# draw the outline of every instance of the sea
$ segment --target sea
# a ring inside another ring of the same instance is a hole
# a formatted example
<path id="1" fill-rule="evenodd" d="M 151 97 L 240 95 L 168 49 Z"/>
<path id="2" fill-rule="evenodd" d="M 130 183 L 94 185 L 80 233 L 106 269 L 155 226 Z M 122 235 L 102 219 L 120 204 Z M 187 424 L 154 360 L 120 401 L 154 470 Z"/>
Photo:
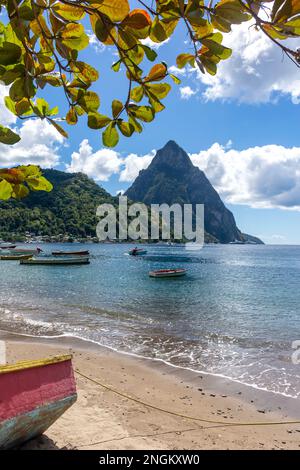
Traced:
<path id="1" fill-rule="evenodd" d="M 187 251 L 183 246 L 148 245 L 146 256 L 132 257 L 127 254 L 133 245 L 119 244 L 40 244 L 46 254 L 59 249 L 67 250 L 90 249 L 92 264 L 81 266 L 26 266 L 14 261 L 0 261 L 0 330 L 36 337 L 51 338 L 69 337 L 80 338 L 121 352 L 162 361 L 173 366 L 222 377 L 253 387 L 300 399 L 300 348 L 300 302 L 300 246 L 226 245 L 208 245 L 198 252 Z M 180 278 L 156 279 L 148 277 L 150 269 L 187 268 L 187 276 Z"/>

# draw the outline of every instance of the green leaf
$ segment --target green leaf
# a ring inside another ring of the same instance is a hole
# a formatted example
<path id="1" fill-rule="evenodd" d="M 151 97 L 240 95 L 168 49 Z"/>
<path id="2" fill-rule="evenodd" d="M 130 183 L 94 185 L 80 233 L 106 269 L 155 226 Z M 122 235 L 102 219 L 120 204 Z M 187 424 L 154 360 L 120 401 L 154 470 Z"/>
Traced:
<path id="1" fill-rule="evenodd" d="M 34 97 L 36 90 L 33 84 L 33 80 L 32 79 L 28 77 L 29 78 L 19 78 L 14 82 L 9 91 L 9 95 L 12 100 L 16 102 L 21 100 L 24 98 Z"/>
<path id="2" fill-rule="evenodd" d="M 11 100 L 12 99 L 8 96 L 6 96 L 4 100 L 5 102 L 6 107 L 14 114 L 17 114 L 15 104 L 15 102 Z"/>
<path id="3" fill-rule="evenodd" d="M 232 50 L 214 41 L 209 39 L 204 39 L 206 40 L 202 40 L 203 45 L 204 45 L 208 48 L 210 53 L 219 57 L 222 59 L 226 59 L 230 57 L 232 53 Z"/>
<path id="4" fill-rule="evenodd" d="M 88 91 L 78 100 L 78 103 L 87 113 L 92 112 L 96 112 L 98 109 L 100 105 L 100 101 L 99 97 L 96 92 Z"/>
<path id="5" fill-rule="evenodd" d="M 134 101 L 136 102 L 140 102 L 142 99 L 144 95 L 144 90 L 142 86 L 137 86 L 131 90 L 130 98 Z"/>
<path id="6" fill-rule="evenodd" d="M 188 63 L 192 66 L 190 67 L 194 67 L 195 60 L 195 56 L 192 54 L 185 53 L 178 55 L 176 61 L 177 67 L 181 69 L 186 66 L 187 62 Z"/>
<path id="7" fill-rule="evenodd" d="M 65 28 L 61 34 L 61 43 L 69 49 L 79 51 L 85 49 L 89 44 L 89 39 L 87 35 L 84 31 L 83 25 L 75 23 L 70 23 L 65 26 Z"/>
<path id="8" fill-rule="evenodd" d="M 166 97 L 170 91 L 171 90 L 171 86 L 169 84 L 165 83 L 162 83 L 158 84 L 147 84 L 147 89 L 151 91 L 152 95 L 155 95 L 158 99 L 162 99 Z"/>
<path id="9" fill-rule="evenodd" d="M 127 137 L 131 137 L 131 136 L 134 132 L 134 126 L 128 122 L 122 121 L 118 121 L 118 127 L 122 134 Z"/>
<path id="10" fill-rule="evenodd" d="M 201 57 L 201 61 L 207 72 L 211 75 L 215 75 L 217 71 L 217 67 L 215 62 L 212 62 L 209 58 L 203 57 Z"/>
<path id="11" fill-rule="evenodd" d="M 136 118 L 145 122 L 150 122 L 154 119 L 155 115 L 155 113 L 152 107 L 148 106 L 142 106 L 130 105 L 129 108 L 129 112 Z"/>
<path id="12" fill-rule="evenodd" d="M 63 137 L 68 138 L 68 133 L 55 121 L 49 118 L 46 119 L 55 127 L 55 128 Z"/>
<path id="13" fill-rule="evenodd" d="M 120 68 L 122 61 L 120 60 L 116 62 L 111 66 L 111 67 L 114 72 L 118 72 L 120 69 Z"/>
<path id="14" fill-rule="evenodd" d="M 32 19 L 33 21 L 35 17 L 31 2 L 31 0 L 24 0 L 22 4 L 19 8 L 18 14 L 20 19 L 31 21 Z"/>
<path id="15" fill-rule="evenodd" d="M 40 177 L 30 177 L 26 179 L 26 181 L 31 190 L 32 189 L 38 191 L 44 191 L 49 192 L 53 189 L 53 185 L 44 177 L 42 176 L 38 176 Z"/>
<path id="16" fill-rule="evenodd" d="M 79 70 L 78 71 L 83 78 L 89 81 L 94 81 L 98 80 L 99 76 L 99 74 L 97 70 L 95 68 L 88 64 L 84 62 L 78 61 L 75 65 L 75 71 Z"/>
<path id="17" fill-rule="evenodd" d="M 111 121 L 112 120 L 108 117 L 104 115 L 102 115 L 98 113 L 89 113 L 88 116 L 88 127 L 92 129 L 100 129 L 106 127 Z"/>
<path id="18" fill-rule="evenodd" d="M 78 119 L 76 111 L 74 107 L 71 107 L 68 112 L 66 116 L 66 122 L 70 125 L 75 125 L 78 121 Z"/>
<path id="19" fill-rule="evenodd" d="M 13 189 L 11 184 L 5 180 L 2 180 L 0 183 L 0 200 L 6 200 L 10 199 L 12 195 Z"/>
<path id="20" fill-rule="evenodd" d="M 33 113 L 33 111 L 31 107 L 30 102 L 27 98 L 23 98 L 22 100 L 16 103 L 15 104 L 15 108 L 16 112 L 18 115 L 31 114 Z"/>
<path id="21" fill-rule="evenodd" d="M 111 122 L 102 134 L 103 144 L 108 147 L 114 147 L 118 144 L 119 140 L 119 136 L 118 132 L 116 128 L 116 124 L 115 122 Z"/>
<path id="22" fill-rule="evenodd" d="M 12 197 L 16 199 L 21 199 L 25 197 L 29 194 L 29 190 L 28 187 L 23 184 L 16 184 L 15 186 L 14 184 L 13 190 Z"/>
<path id="23" fill-rule="evenodd" d="M 167 20 L 160 20 L 158 16 L 156 16 L 152 24 L 150 32 L 150 38 L 153 42 L 160 43 L 164 41 L 170 37 L 174 31 L 178 23 L 179 19 Z"/>
<path id="24" fill-rule="evenodd" d="M 133 126 L 135 132 L 141 133 L 143 129 L 141 124 L 134 118 L 135 117 L 131 115 L 129 118 L 129 124 Z"/>
<path id="25" fill-rule="evenodd" d="M 3 65 L 9 65 L 14 64 L 20 60 L 22 52 L 21 48 L 17 45 L 13 43 L 9 42 L 4 42 L 1 44 L 0 53 L 0 64 Z"/>
<path id="26" fill-rule="evenodd" d="M 154 50 L 149 47 L 145 45 L 140 46 L 144 49 L 147 59 L 152 62 L 156 60 L 157 56 L 157 54 Z"/>
<path id="27" fill-rule="evenodd" d="M 40 112 L 35 114 L 39 114 L 44 117 L 50 113 L 50 108 L 48 103 L 45 99 L 41 98 L 37 98 L 34 109 L 36 109 Z"/>
<path id="28" fill-rule="evenodd" d="M 20 136 L 14 132 L 12 130 L 1 125 L 0 126 L 0 142 L 4 144 L 11 145 L 13 145 L 20 141 Z"/>
<path id="29" fill-rule="evenodd" d="M 173 74 L 169 74 L 171 78 L 174 82 L 175 84 L 179 85 L 181 84 L 181 80 L 176 76 Z"/>
<path id="30" fill-rule="evenodd" d="M 239 24 L 245 21 L 248 21 L 252 17 L 245 10 L 242 3 L 238 0 L 221 0 L 215 7 L 215 11 L 218 16 L 232 24 Z"/>
<path id="31" fill-rule="evenodd" d="M 123 109 L 124 108 L 123 103 L 118 100 L 114 100 L 112 103 L 112 113 L 114 118 L 117 118 Z"/>

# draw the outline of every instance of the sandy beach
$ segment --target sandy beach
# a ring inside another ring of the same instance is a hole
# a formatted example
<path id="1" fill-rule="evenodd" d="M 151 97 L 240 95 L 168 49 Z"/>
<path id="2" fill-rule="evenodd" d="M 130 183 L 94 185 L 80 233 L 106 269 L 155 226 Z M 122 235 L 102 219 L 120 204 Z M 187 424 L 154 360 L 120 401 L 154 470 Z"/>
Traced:
<path id="1" fill-rule="evenodd" d="M 299 400 L 286 399 L 269 394 L 228 382 L 219 381 L 215 378 L 173 368 L 157 362 L 136 358 L 83 342 L 64 338 L 59 343 L 55 340 L 49 341 L 2 334 L 0 339 L 6 341 L 7 362 L 11 363 L 21 360 L 42 358 L 71 352 L 75 370 L 124 394 L 147 403 L 182 415 L 224 423 L 223 425 L 197 421 L 165 413 L 128 399 L 102 387 L 76 373 L 78 400 L 43 436 L 26 444 L 22 449 L 129 449 L 164 449 L 168 450 L 187 449 L 300 449 L 300 424 L 273 426 L 226 426 L 226 422 L 244 423 L 282 421 L 299 419 Z"/>

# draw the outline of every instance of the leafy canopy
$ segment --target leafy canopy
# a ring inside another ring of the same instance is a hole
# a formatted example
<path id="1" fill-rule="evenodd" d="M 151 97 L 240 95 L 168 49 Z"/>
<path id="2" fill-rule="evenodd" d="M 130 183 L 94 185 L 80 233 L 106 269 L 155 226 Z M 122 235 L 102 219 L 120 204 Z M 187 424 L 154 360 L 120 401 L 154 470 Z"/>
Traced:
<path id="1" fill-rule="evenodd" d="M 282 40 L 300 36 L 300 0 L 219 0 L 135 0 L 136 9 L 129 0 L 0 0 L 0 7 L 7 15 L 7 21 L 0 24 L 0 81 L 9 87 L 9 95 L 5 99 L 6 107 L 20 119 L 38 118 L 49 121 L 64 137 L 69 137 L 61 122 L 75 126 L 81 116 L 85 116 L 89 128 L 101 131 L 104 146 L 113 147 L 118 144 L 120 134 L 129 137 L 142 131 L 144 123 L 151 122 L 165 107 L 163 103 L 171 88 L 169 78 L 177 84 L 181 81 L 168 71 L 167 64 L 158 60 L 156 51 L 144 43 L 147 38 L 158 44 L 171 37 L 181 22 L 186 28 L 190 44 L 186 47 L 187 51 L 178 51 L 177 65 L 180 69 L 188 64 L 200 69 L 202 73 L 216 74 L 219 61 L 229 59 L 232 51 L 223 44 L 223 36 L 231 31 L 232 25 L 254 20 L 254 27 L 260 30 L 272 41 L 299 67 L 300 61 L 300 50 L 293 50 L 285 46 Z M 116 100 L 112 102 L 110 115 L 101 114 L 100 97 L 91 87 L 99 76 L 98 69 L 80 59 L 80 52 L 89 46 L 89 38 L 85 26 L 92 29 L 96 38 L 102 46 L 115 49 L 118 59 L 112 66 L 112 70 L 122 74 L 122 79 L 128 82 L 128 92 L 122 101 Z M 37 167 L 29 166 L 27 170 L 23 167 L 1 171 L 0 176 L 0 199 L 24 197 L 29 190 L 50 190 L 52 185 L 46 184 Z M 58 107 L 52 108 L 42 96 L 47 96 L 47 87 L 56 87 L 63 90 L 68 107 L 66 115 L 60 116 Z M 10 129 L 0 125 L 0 143 L 12 145 L 19 141 L 20 137 Z"/>

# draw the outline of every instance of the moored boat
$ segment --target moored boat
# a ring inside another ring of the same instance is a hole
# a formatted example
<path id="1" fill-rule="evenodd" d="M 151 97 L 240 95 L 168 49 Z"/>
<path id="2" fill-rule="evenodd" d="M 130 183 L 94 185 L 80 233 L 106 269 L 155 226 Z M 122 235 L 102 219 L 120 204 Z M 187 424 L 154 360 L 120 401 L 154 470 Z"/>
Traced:
<path id="1" fill-rule="evenodd" d="M 178 277 L 186 275 L 187 271 L 186 269 L 166 269 L 162 270 L 150 271 L 149 274 L 150 277 L 161 278 L 174 277 Z"/>
<path id="2" fill-rule="evenodd" d="M 72 258 L 70 257 L 62 258 L 58 258 L 54 257 L 52 258 L 42 257 L 40 258 L 36 258 L 24 259 L 20 260 L 20 264 L 25 265 L 46 265 L 50 266 L 55 265 L 80 265 L 89 264 L 90 262 L 89 258 L 87 257 L 76 257 Z"/>
<path id="3" fill-rule="evenodd" d="M 129 255 L 134 256 L 138 256 L 147 254 L 147 250 L 143 249 L 134 248 L 129 251 Z"/>
<path id="4" fill-rule="evenodd" d="M 80 251 L 53 251 L 52 254 L 54 256 L 89 256 L 89 251 L 87 250 L 82 250 Z"/>
<path id="5" fill-rule="evenodd" d="M 42 360 L 21 362 L 11 365 L 0 366 L 0 449 L 8 449 L 16 447 L 44 433 L 77 399 L 76 387 L 71 360 L 73 356 L 60 356 Z"/>
<path id="6" fill-rule="evenodd" d="M 8 255 L 1 255 L 0 253 L 0 260 L 5 261 L 13 261 L 24 260 L 32 258 L 32 255 L 30 254 L 25 255 L 27 254 L 20 255 L 22 254 Z"/>
<path id="7" fill-rule="evenodd" d="M 4 244 L 0 246 L 0 249 L 3 250 L 7 250 L 16 248 L 16 245 L 8 244 Z"/>
<path id="8" fill-rule="evenodd" d="M 16 247 L 16 248 L 8 250 L 8 253 L 6 254 L 15 255 L 32 255 L 32 256 L 40 254 L 40 253 L 44 251 L 38 247 L 33 249 L 21 248 Z"/>

